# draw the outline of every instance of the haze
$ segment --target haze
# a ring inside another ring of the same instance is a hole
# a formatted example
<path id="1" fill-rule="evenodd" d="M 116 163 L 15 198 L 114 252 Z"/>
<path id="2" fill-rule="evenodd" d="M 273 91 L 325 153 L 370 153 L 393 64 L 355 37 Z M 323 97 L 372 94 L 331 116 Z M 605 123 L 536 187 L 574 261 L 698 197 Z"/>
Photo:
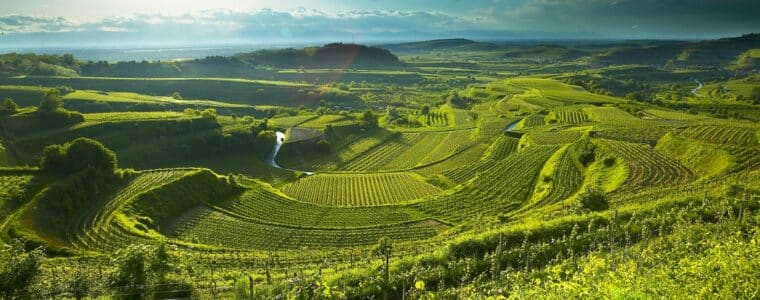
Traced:
<path id="1" fill-rule="evenodd" d="M 760 2 L 749 0 L 715 1 L 662 1 L 594 0 L 559 1 L 555 0 L 397 1 L 218 1 L 94 1 L 90 0 L 60 1 L 28 0 L 0 4 L 0 48 L 87 47 L 108 47 L 200 45 L 243 45 L 289 43 L 315 43 L 333 41 L 379 42 L 461 37 L 484 40 L 565 39 L 701 39 L 740 35 L 760 29 Z"/>

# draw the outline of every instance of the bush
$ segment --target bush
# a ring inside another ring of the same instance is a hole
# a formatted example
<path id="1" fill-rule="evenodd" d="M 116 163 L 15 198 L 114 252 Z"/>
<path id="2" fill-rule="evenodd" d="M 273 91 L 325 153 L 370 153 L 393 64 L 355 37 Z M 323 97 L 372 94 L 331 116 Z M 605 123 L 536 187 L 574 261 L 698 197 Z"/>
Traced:
<path id="1" fill-rule="evenodd" d="M 46 91 L 38 107 L 37 112 L 41 114 L 52 114 L 56 113 L 60 109 L 61 109 L 63 105 L 63 101 L 59 90 L 55 89 L 51 89 Z"/>
<path id="2" fill-rule="evenodd" d="M 587 143 L 581 144 L 581 145 L 577 155 L 578 160 L 583 166 L 587 166 L 595 160 L 595 145 L 590 142 L 585 142 Z"/>
<path id="3" fill-rule="evenodd" d="M 605 193 L 601 190 L 594 188 L 587 188 L 584 193 L 580 195 L 576 201 L 576 206 L 577 210 L 581 212 L 590 211 L 598 211 L 605 210 L 609 208 L 609 204 Z"/>
<path id="4" fill-rule="evenodd" d="M 37 279 L 41 272 L 42 259 L 44 258 L 44 253 L 40 248 L 29 252 L 24 251 L 24 241 L 20 240 L 14 240 L 9 248 L 0 251 L 0 291 L 0 298 L 7 299 L 21 299 L 32 298 L 30 288 Z"/>
<path id="5" fill-rule="evenodd" d="M 18 109 L 18 105 L 11 99 L 10 98 L 6 98 L 0 106 L 0 116 L 3 115 L 11 115 L 17 113 Z"/>
<path id="6" fill-rule="evenodd" d="M 117 167 L 117 159 L 115 153 L 97 141 L 86 138 L 78 138 L 71 142 L 63 145 L 51 145 L 45 148 L 41 160 L 41 166 L 44 170 L 71 173 L 75 173 L 83 170 L 89 167 L 113 173 Z"/>

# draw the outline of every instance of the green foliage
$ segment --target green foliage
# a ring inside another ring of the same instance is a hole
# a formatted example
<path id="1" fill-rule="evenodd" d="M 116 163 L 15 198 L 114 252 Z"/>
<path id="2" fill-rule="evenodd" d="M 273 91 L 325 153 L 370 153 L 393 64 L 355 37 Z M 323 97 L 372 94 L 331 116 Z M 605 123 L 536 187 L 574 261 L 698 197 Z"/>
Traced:
<path id="1" fill-rule="evenodd" d="M 605 210 L 609 208 L 609 204 L 606 193 L 601 190 L 596 188 L 588 187 L 584 192 L 580 194 L 576 200 L 575 204 L 576 210 L 581 212 L 588 211 L 600 211 Z"/>
<path id="2" fill-rule="evenodd" d="M 18 105 L 12 100 L 14 99 L 6 98 L 5 98 L 3 102 L 0 106 L 0 116 L 5 115 L 11 115 L 17 113 L 18 109 Z"/>
<path id="3" fill-rule="evenodd" d="M 63 145 L 52 145 L 45 148 L 41 158 L 41 166 L 44 170 L 69 173 L 75 173 L 90 167 L 112 173 L 117 167 L 117 159 L 115 153 L 100 143 L 94 140 L 86 138 L 79 138 Z"/>
<path id="4" fill-rule="evenodd" d="M 162 243 L 157 246 L 135 245 L 130 246 L 117 252 L 114 261 L 116 268 L 110 276 L 109 283 L 110 288 L 114 291 L 117 299 L 138 299 L 151 298 L 158 299 L 191 298 L 194 293 L 194 287 L 182 278 L 182 269 L 178 266 L 175 258 L 167 252 L 167 246 Z M 169 273 L 174 273 L 171 279 L 167 277 Z"/>
<path id="5" fill-rule="evenodd" d="M 597 158 L 595 153 L 596 147 L 591 141 L 586 141 L 581 143 L 579 148 L 577 151 L 577 159 L 583 166 L 587 166 L 593 162 Z"/>
<path id="6" fill-rule="evenodd" d="M 56 112 L 61 109 L 62 109 L 63 105 L 63 100 L 61 96 L 60 91 L 56 89 L 48 89 L 43 96 L 42 100 L 39 105 L 37 112 L 41 114 L 52 114 Z"/>
<path id="7" fill-rule="evenodd" d="M 378 127 L 378 123 L 377 116 L 371 111 L 366 111 L 361 115 L 360 122 L 360 126 L 366 130 L 370 130 Z"/>
<path id="8" fill-rule="evenodd" d="M 82 269 L 77 269 L 67 283 L 67 288 L 75 299 L 83 299 L 89 295 L 93 288 L 92 284 L 91 284 L 94 280 L 91 275 Z"/>
<path id="9" fill-rule="evenodd" d="M 270 130 L 259 131 L 256 136 L 255 141 L 255 147 L 260 155 L 265 155 L 269 153 L 276 143 L 277 138 L 275 132 Z"/>
<path id="10" fill-rule="evenodd" d="M 8 299 L 21 298 L 30 298 L 35 294 L 32 288 L 34 284 L 41 272 L 41 263 L 45 255 L 42 249 L 37 249 L 27 252 L 24 248 L 24 240 L 14 240 L 9 248 L 0 251 L 0 295 L 4 298 Z"/>
<path id="11" fill-rule="evenodd" d="M 233 182 L 206 169 L 192 171 L 180 178 L 167 183 L 159 188 L 153 189 L 140 194 L 132 200 L 127 209 L 134 218 L 134 226 L 141 227 L 143 232 L 147 229 L 161 230 L 163 225 L 167 225 L 185 211 L 205 203 L 216 203 L 221 202 L 241 192 L 242 188 Z"/>

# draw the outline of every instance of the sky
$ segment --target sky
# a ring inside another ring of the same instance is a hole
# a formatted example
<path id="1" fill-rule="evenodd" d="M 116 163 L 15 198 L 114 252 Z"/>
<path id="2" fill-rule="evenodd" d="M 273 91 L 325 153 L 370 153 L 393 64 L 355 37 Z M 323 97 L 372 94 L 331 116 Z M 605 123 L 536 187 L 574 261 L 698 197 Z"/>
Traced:
<path id="1" fill-rule="evenodd" d="M 132 45 L 195 45 L 300 43 L 355 40 L 369 43 L 446 38 L 469 38 L 479 40 L 547 39 L 706 39 L 731 36 L 760 31 L 760 1 L 754 0 L 419 0 L 264 0 L 258 1 L 224 0 L 118 0 L 0 0 L 0 47 L 77 45 L 82 47 Z"/>

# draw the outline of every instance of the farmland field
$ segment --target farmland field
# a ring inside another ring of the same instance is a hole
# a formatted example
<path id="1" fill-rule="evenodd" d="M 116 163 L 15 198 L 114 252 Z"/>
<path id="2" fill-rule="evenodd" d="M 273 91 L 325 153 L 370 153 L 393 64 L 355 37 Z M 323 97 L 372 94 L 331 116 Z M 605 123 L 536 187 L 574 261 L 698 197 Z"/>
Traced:
<path id="1" fill-rule="evenodd" d="M 0 299 L 597 299 L 701 298 L 756 299 L 760 293 L 760 240 L 760 78 L 757 74 L 760 34 L 700 42 L 652 40 L 618 41 L 482 41 L 451 39 L 367 46 L 344 42 L 303 48 L 252 50 L 228 56 L 119 62 L 91 61 L 60 54 L 0 54 Z M 291 22 L 316 21 L 325 16 L 306 11 Z M 401 19 L 410 17 L 400 12 L 389 14 Z M 288 38 L 290 27 L 276 32 Z"/>

